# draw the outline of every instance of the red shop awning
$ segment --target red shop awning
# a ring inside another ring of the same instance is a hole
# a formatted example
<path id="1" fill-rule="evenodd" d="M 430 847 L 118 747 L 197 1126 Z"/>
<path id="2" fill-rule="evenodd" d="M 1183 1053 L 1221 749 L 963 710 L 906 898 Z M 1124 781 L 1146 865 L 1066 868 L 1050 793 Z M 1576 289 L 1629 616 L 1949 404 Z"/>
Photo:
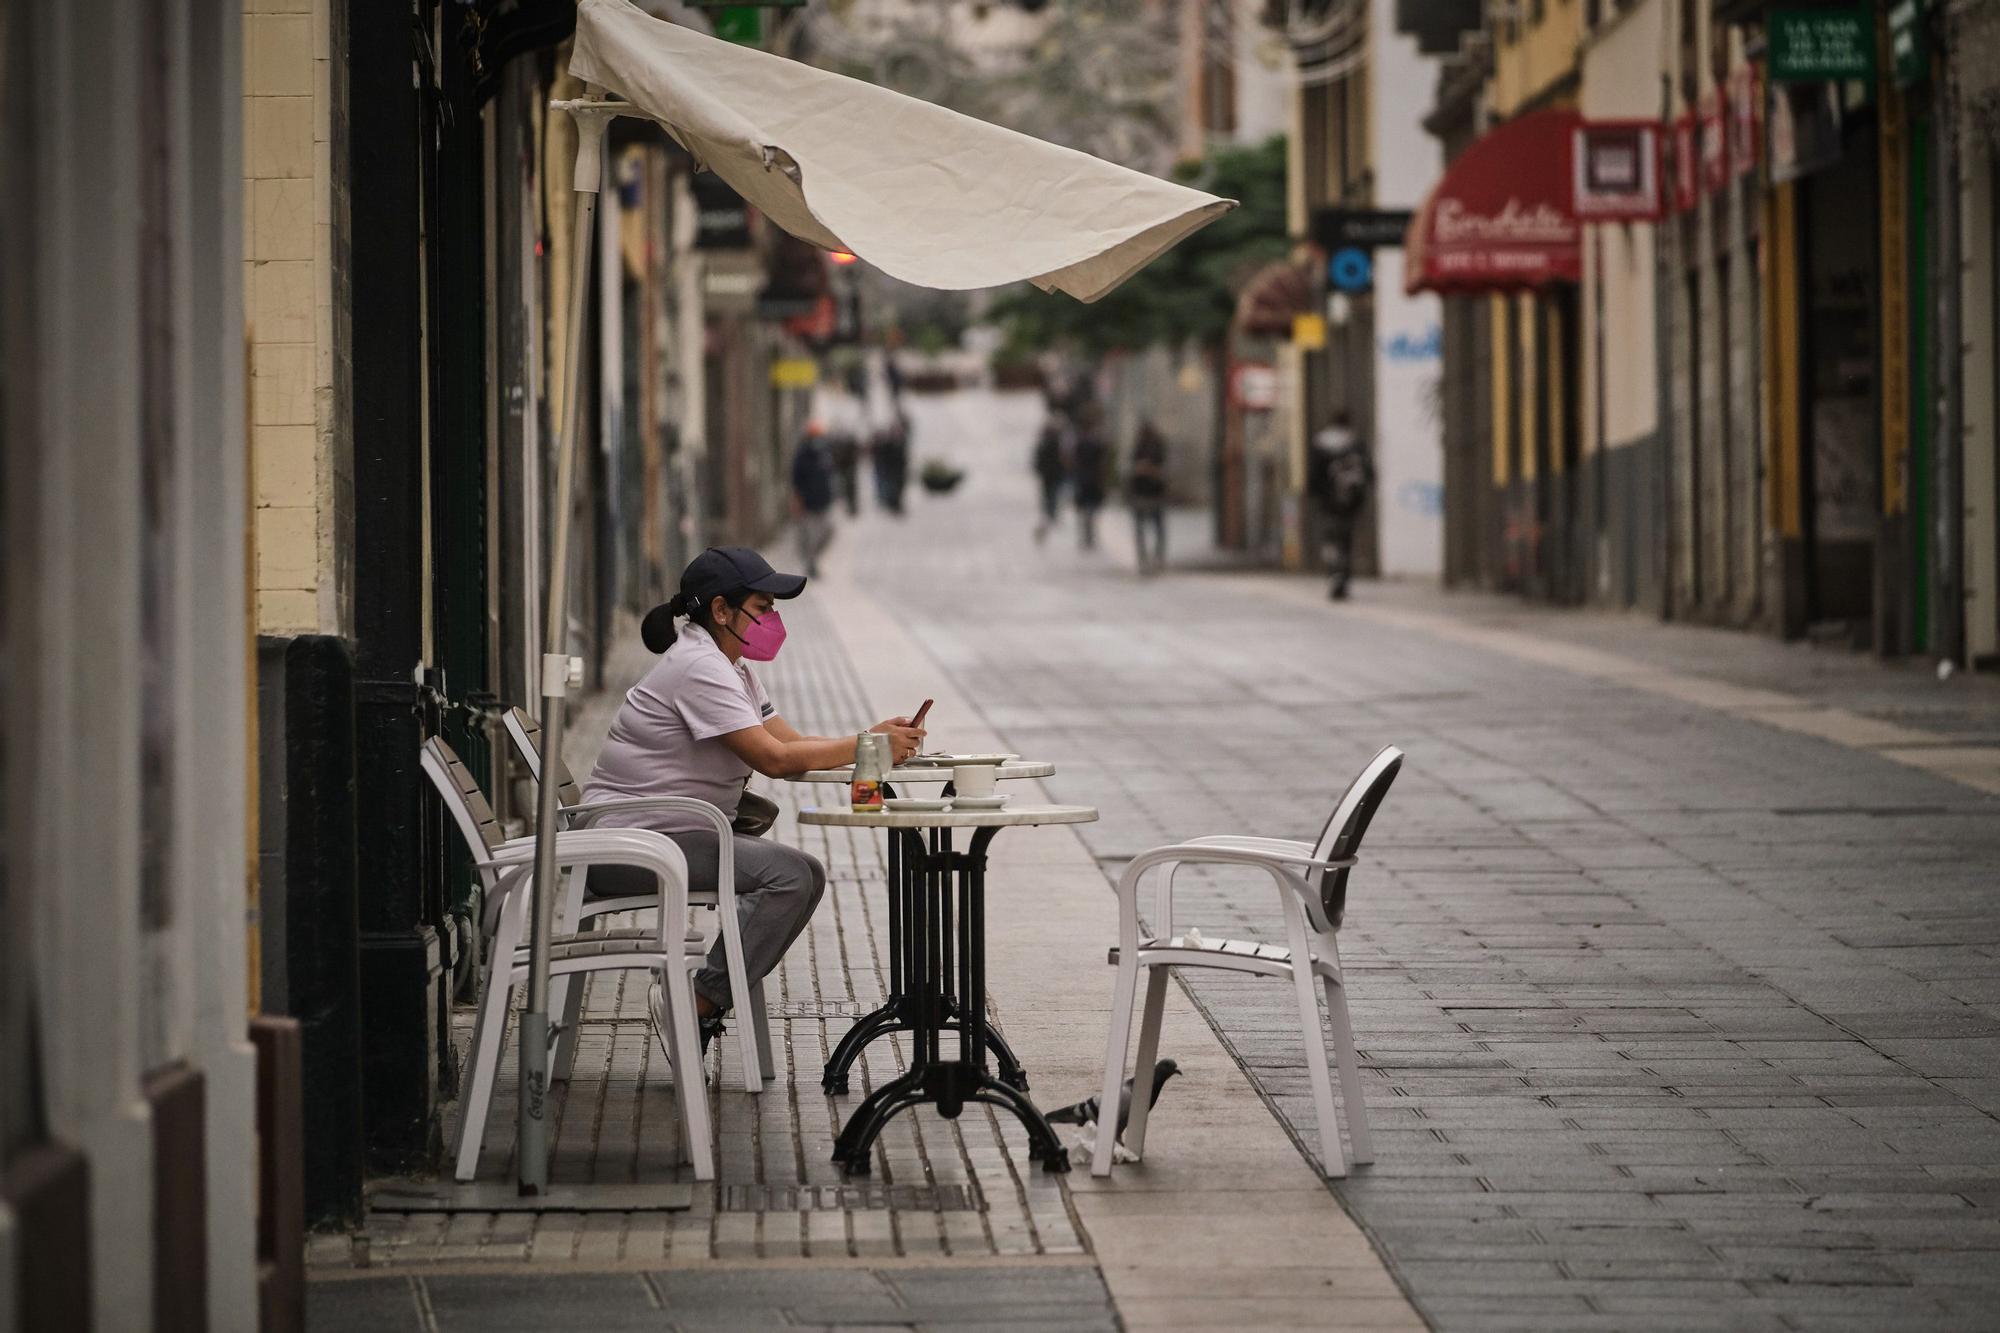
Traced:
<path id="1" fill-rule="evenodd" d="M 1239 293 L 1233 322 L 1239 331 L 1255 336 L 1291 338 L 1295 316 L 1314 311 L 1316 302 L 1312 272 L 1300 265 L 1282 259 L 1268 264 L 1251 276 Z"/>
<path id="2" fill-rule="evenodd" d="M 1453 161 L 1413 218 L 1405 239 L 1406 290 L 1451 293 L 1505 292 L 1580 279 L 1579 225 L 1574 212 L 1572 170 L 1573 133 L 1581 117 L 1571 109 L 1536 111 L 1493 128 Z"/>

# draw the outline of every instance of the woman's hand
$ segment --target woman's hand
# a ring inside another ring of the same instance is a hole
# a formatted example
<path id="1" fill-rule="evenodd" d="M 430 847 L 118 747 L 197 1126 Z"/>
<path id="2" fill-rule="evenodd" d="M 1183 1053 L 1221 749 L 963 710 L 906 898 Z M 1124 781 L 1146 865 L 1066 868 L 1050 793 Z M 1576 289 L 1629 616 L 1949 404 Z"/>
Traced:
<path id="1" fill-rule="evenodd" d="M 879 723 L 870 728 L 871 732 L 885 734 L 890 738 L 892 763 L 899 764 L 918 752 L 923 738 L 928 734 L 925 729 L 914 727 L 908 717 L 896 717 Z"/>

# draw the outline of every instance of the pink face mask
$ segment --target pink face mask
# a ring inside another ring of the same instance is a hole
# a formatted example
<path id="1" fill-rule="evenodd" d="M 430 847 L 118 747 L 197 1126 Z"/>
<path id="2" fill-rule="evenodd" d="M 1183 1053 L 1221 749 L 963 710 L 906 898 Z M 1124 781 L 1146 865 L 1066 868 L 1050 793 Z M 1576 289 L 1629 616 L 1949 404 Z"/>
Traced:
<path id="1" fill-rule="evenodd" d="M 775 659 L 786 638 L 786 629 L 776 608 L 760 618 L 751 615 L 752 624 L 747 633 L 736 634 L 742 645 L 742 656 L 754 661 L 767 662 Z"/>

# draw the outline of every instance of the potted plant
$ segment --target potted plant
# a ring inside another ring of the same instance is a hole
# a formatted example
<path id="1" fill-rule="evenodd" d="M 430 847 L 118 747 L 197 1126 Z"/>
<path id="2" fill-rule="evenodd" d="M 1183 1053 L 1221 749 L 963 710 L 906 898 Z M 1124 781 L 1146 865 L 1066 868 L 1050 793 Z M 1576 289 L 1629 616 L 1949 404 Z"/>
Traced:
<path id="1" fill-rule="evenodd" d="M 965 475 L 963 471 L 938 458 L 932 458 L 925 461 L 919 470 L 919 479 L 924 488 L 931 493 L 942 495 L 950 492 L 958 485 Z"/>

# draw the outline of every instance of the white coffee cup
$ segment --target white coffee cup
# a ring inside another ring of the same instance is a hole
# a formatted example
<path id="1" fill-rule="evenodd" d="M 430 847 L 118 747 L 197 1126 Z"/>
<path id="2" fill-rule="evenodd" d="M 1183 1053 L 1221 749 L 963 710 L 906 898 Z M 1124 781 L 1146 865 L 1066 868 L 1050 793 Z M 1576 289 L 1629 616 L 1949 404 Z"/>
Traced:
<path id="1" fill-rule="evenodd" d="M 997 766 L 988 764 L 956 766 L 953 770 L 953 782 L 956 795 L 967 797 L 981 797 L 994 795 L 997 781 Z"/>

